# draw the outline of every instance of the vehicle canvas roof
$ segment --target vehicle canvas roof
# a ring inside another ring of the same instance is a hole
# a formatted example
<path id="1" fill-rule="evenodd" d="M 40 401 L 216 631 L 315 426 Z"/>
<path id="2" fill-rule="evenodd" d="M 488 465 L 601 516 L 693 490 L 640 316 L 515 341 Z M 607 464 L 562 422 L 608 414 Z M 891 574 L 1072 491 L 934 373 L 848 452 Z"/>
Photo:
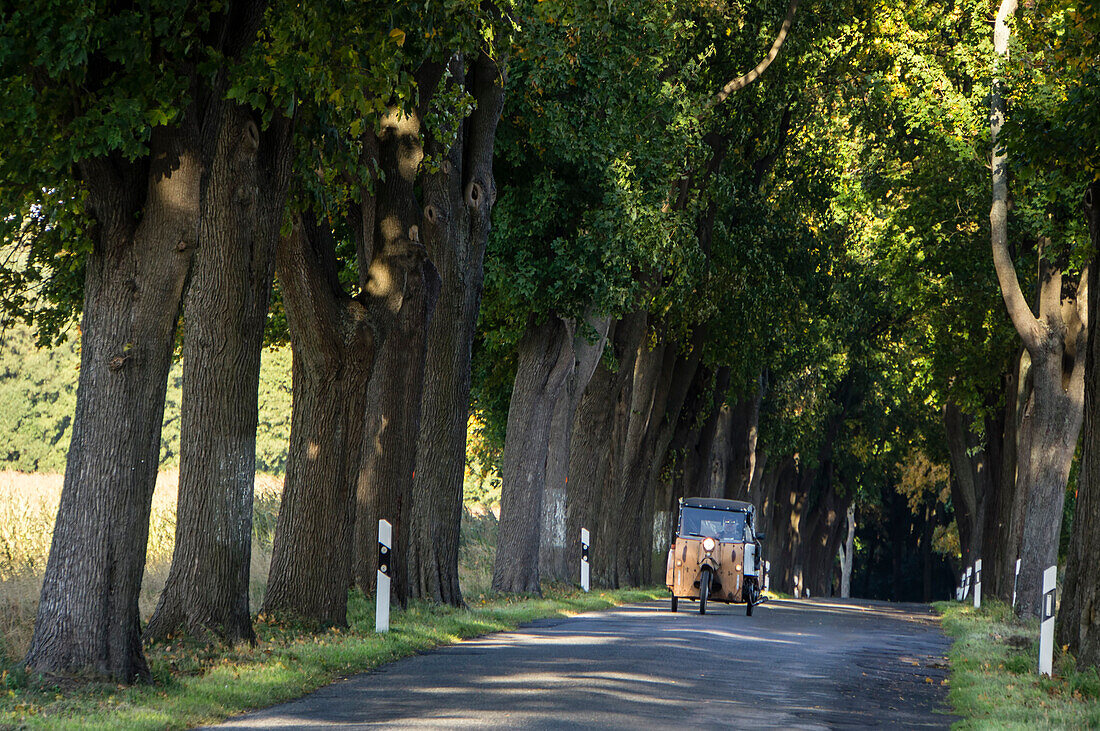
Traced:
<path id="1" fill-rule="evenodd" d="M 691 507 L 742 512 L 754 512 L 755 509 L 752 503 L 746 501 L 712 498 L 692 497 L 694 498 L 684 498 L 681 503 L 687 507 Z"/>

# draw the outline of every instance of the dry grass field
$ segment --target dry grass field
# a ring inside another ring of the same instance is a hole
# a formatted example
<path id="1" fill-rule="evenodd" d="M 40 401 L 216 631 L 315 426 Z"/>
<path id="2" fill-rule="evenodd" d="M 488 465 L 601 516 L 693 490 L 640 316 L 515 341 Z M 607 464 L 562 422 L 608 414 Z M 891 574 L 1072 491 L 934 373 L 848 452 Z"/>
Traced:
<path id="1" fill-rule="evenodd" d="M 22 657 L 28 647 L 63 481 L 61 474 L 31 474 L 0 470 L 0 662 L 10 662 Z M 143 618 L 148 620 L 167 578 L 174 544 L 176 499 L 179 475 L 175 470 L 159 474 L 153 501 L 146 568 L 140 599 Z M 253 606 L 258 606 L 265 586 L 270 562 L 271 543 L 278 509 L 282 478 L 257 473 L 255 499 L 251 597 Z"/>
<path id="2" fill-rule="evenodd" d="M 54 523 L 63 483 L 63 475 L 0 471 L 0 663 L 14 662 L 24 655 L 29 644 Z M 148 620 L 167 579 L 174 545 L 178 471 L 160 472 L 153 500 L 146 567 L 139 603 L 143 619 Z M 460 564 L 460 579 L 464 592 L 472 597 L 482 596 L 489 591 L 496 537 L 496 515 L 478 504 L 468 507 L 463 519 Z M 270 566 L 271 550 L 282 489 L 282 477 L 257 473 L 254 500 L 250 603 L 253 608 L 260 606 Z"/>

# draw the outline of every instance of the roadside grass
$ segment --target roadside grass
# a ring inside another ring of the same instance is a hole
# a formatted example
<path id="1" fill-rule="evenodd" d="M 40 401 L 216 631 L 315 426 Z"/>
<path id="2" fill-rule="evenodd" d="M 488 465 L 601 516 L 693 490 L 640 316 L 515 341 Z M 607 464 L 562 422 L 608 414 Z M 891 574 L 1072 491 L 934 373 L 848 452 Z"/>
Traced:
<path id="1" fill-rule="evenodd" d="M 111 684 L 62 685 L 48 679 L 30 676 L 16 666 L 0 674 L 0 727 L 67 729 L 178 729 L 217 721 L 239 713 L 299 697 L 332 681 L 438 646 L 489 633 L 511 629 L 539 618 L 559 617 L 664 597 L 661 589 L 607 591 L 585 594 L 574 588 L 550 587 L 543 598 L 488 595 L 473 602 L 465 610 L 417 603 L 392 615 L 390 634 L 380 635 L 373 633 L 374 603 L 355 590 L 349 599 L 349 627 L 310 633 L 306 628 L 262 616 L 256 622 L 258 640 L 255 646 L 208 648 L 185 642 L 166 642 L 148 646 L 147 655 L 155 683 L 130 687 Z"/>
<path id="2" fill-rule="evenodd" d="M 1076 671 L 1073 657 L 1056 649 L 1053 678 L 1038 677 L 1038 621 L 1017 620 L 1006 603 L 986 599 L 981 610 L 975 610 L 971 605 L 952 602 L 936 602 L 933 607 L 941 614 L 944 631 L 955 640 L 948 655 L 951 669 L 949 698 L 956 713 L 965 719 L 955 725 L 956 729 L 1100 728 L 1100 677 L 1095 669 L 1084 672 Z"/>

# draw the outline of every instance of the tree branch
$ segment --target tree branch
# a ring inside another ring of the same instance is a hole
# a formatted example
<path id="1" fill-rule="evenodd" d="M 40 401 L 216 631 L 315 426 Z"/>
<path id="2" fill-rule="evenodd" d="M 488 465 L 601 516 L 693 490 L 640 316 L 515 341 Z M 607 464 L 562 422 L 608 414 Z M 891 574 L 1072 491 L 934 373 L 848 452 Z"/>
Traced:
<path id="1" fill-rule="evenodd" d="M 992 203 L 990 213 L 992 253 L 996 272 L 1007 310 L 1016 330 L 1029 351 L 1037 348 L 1040 340 L 1039 325 L 1022 293 L 1013 263 L 1007 249 L 1007 209 L 1008 187 L 1005 150 L 998 138 L 1004 119 L 1004 101 L 1001 91 L 1001 80 L 995 76 L 991 98 L 992 170 Z M 1007 20 L 1016 10 L 1018 0 L 1002 0 L 997 16 L 994 34 L 996 55 L 1007 59 L 1009 33 Z"/>
<path id="2" fill-rule="evenodd" d="M 791 0 L 791 4 L 779 32 L 767 54 L 754 68 L 747 73 L 727 83 L 722 89 L 712 100 L 708 106 L 713 106 L 722 102 L 733 93 L 747 86 L 760 77 L 777 56 L 786 38 L 793 23 L 794 17 L 800 0 Z"/>

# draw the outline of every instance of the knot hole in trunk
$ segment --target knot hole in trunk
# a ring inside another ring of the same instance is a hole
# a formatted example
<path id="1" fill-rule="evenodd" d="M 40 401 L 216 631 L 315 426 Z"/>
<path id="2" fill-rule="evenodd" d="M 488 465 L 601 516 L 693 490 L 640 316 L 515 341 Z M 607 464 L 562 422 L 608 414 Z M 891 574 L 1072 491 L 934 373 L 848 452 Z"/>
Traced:
<path id="1" fill-rule="evenodd" d="M 243 144 L 246 152 L 250 154 L 255 154 L 259 147 L 260 141 L 260 135 L 258 127 L 253 120 L 248 120 L 245 125 L 243 137 Z"/>
<path id="2" fill-rule="evenodd" d="M 472 181 L 466 186 L 465 197 L 465 201 L 468 208 L 476 208 L 480 207 L 485 196 L 484 190 L 480 183 Z"/>

